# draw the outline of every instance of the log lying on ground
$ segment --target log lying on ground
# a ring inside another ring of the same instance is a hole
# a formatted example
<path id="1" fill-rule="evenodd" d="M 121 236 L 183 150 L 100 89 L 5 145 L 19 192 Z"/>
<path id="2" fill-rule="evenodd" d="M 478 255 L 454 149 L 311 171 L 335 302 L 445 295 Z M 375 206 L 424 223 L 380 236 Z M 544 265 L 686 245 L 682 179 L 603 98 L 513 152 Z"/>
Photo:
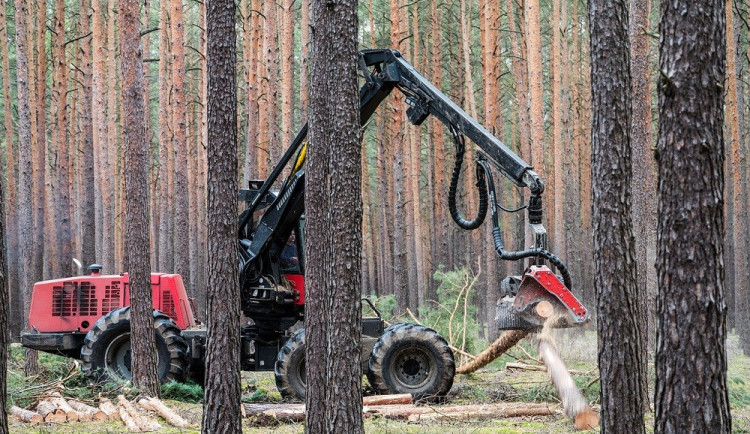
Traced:
<path id="1" fill-rule="evenodd" d="M 99 409 L 106 414 L 109 420 L 119 420 L 121 419 L 120 415 L 119 410 L 112 402 L 107 399 L 103 399 L 99 405 Z"/>
<path id="2" fill-rule="evenodd" d="M 135 432 L 141 432 L 140 428 L 133 418 L 130 415 L 126 408 L 122 406 L 118 406 L 118 411 L 120 415 L 120 418 L 124 423 L 128 431 Z"/>
<path id="3" fill-rule="evenodd" d="M 36 412 L 20 408 L 16 406 L 10 406 L 10 413 L 17 418 L 22 421 L 28 423 L 40 423 L 44 421 L 44 419 L 42 415 Z"/>
<path id="4" fill-rule="evenodd" d="M 302 422 L 305 418 L 305 404 L 243 404 L 248 417 L 262 415 L 272 417 L 280 421 L 287 422 Z"/>
<path id="5" fill-rule="evenodd" d="M 379 395 L 363 397 L 363 405 L 366 406 L 382 405 L 405 404 L 412 404 L 412 394 L 393 394 L 391 395 Z"/>
<path id="6" fill-rule="evenodd" d="M 550 378 L 556 389 L 563 405 L 566 415 L 575 421 L 576 428 L 580 430 L 596 428 L 599 424 L 599 416 L 594 412 L 591 409 L 570 375 L 558 353 L 556 348 L 553 343 L 546 335 L 542 334 L 539 338 L 539 353 L 541 358 L 547 367 Z"/>
<path id="7" fill-rule="evenodd" d="M 138 401 L 139 405 L 145 409 L 158 413 L 169 424 L 176 427 L 187 427 L 191 425 L 175 412 L 167 407 L 163 402 L 156 398 L 143 398 Z"/>
<path id="8" fill-rule="evenodd" d="M 483 405 L 457 405 L 428 407 L 430 406 L 417 406 L 410 404 L 370 405 L 362 407 L 365 417 L 380 415 L 388 419 L 410 421 L 429 420 L 499 418 L 554 415 L 559 412 L 555 407 L 545 404 L 509 403 L 498 403 Z M 305 417 L 305 406 L 301 404 L 244 404 L 248 416 L 268 416 L 283 422 L 303 422 Z"/>
<path id="9" fill-rule="evenodd" d="M 75 400 L 71 400 L 73 399 L 67 401 L 70 406 L 77 411 L 82 415 L 86 415 L 90 420 L 101 421 L 105 421 L 109 419 L 107 414 L 101 410 L 94 407 L 88 405 L 80 401 Z M 85 420 L 83 417 L 81 420 Z"/>
<path id="10" fill-rule="evenodd" d="M 516 330 L 510 330 L 505 332 L 484 351 L 473 360 L 460 366 L 456 369 L 456 373 L 461 374 L 469 374 L 487 365 L 493 361 L 524 338 L 528 333 L 524 331 Z"/>
<path id="11" fill-rule="evenodd" d="M 47 399 L 43 399 L 37 404 L 36 411 L 43 416 L 45 422 L 62 423 L 67 421 L 67 416 L 64 411 L 60 409 L 53 403 Z"/>
<path id="12" fill-rule="evenodd" d="M 506 369 L 516 369 L 521 370 L 534 371 L 547 372 L 547 367 L 539 365 L 533 365 L 524 363 L 510 362 L 506 364 Z M 585 372 L 587 371 L 573 370 L 568 370 L 568 373 L 575 375 L 589 375 L 597 371 L 596 370 Z"/>
<path id="13" fill-rule="evenodd" d="M 129 415 L 140 429 L 142 431 L 156 431 L 161 429 L 161 425 L 155 420 L 138 412 L 136 408 L 126 399 L 124 395 L 118 395 L 118 400 L 120 407 L 125 409 Z M 120 411 L 121 418 L 124 412 Z"/>
<path id="14" fill-rule="evenodd" d="M 54 396 L 47 399 L 58 407 L 58 408 L 64 412 L 68 421 L 77 421 L 81 418 L 79 413 L 75 410 L 61 397 Z"/>

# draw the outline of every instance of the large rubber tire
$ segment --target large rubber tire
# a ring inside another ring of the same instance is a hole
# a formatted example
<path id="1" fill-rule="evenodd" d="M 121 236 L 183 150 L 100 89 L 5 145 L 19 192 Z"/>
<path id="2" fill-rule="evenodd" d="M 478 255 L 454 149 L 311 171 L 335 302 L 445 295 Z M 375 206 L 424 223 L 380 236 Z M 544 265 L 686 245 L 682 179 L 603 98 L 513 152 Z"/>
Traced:
<path id="1" fill-rule="evenodd" d="M 414 324 L 395 324 L 388 327 L 373 348 L 369 362 L 368 379 L 372 387 L 380 393 L 384 394 L 411 393 L 415 401 L 430 401 L 441 400 L 451 389 L 455 373 L 455 361 L 448 343 L 433 329 Z"/>
<path id="2" fill-rule="evenodd" d="M 98 320 L 86 335 L 81 351 L 82 369 L 83 373 L 93 381 L 98 382 L 132 380 L 130 368 L 130 325 L 131 315 L 130 308 L 126 307 L 111 312 Z M 161 382 L 176 381 L 183 381 L 186 372 L 187 362 L 187 346 L 179 328 L 171 318 L 162 312 L 155 310 L 153 314 L 154 322 L 154 329 L 157 351 L 157 373 Z"/>
<path id="3" fill-rule="evenodd" d="M 305 329 L 301 328 L 292 334 L 292 335 L 279 352 L 275 363 L 274 370 L 276 385 L 283 399 L 305 401 L 306 387 L 306 382 Z"/>

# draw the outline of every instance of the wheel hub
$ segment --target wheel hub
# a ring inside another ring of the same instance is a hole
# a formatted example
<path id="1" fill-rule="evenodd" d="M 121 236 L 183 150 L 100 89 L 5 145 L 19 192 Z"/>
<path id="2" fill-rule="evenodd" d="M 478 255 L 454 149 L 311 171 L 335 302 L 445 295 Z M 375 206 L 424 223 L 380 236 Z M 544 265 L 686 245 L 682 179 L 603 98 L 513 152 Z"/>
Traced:
<path id="1" fill-rule="evenodd" d="M 416 347 L 410 347 L 402 350 L 395 356 L 394 373 L 399 382 L 410 388 L 415 389 L 420 387 L 429 381 L 433 371 L 428 354 L 422 348 Z"/>

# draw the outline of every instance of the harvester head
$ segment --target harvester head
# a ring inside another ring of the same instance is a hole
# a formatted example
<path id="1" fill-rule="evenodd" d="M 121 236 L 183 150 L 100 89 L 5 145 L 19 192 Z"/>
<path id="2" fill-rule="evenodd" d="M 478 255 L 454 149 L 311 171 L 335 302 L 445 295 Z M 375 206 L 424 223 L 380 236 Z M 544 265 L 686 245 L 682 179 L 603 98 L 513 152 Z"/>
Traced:
<path id="1" fill-rule="evenodd" d="M 501 293 L 502 297 L 498 302 L 496 321 L 499 330 L 513 330 L 536 331 L 541 329 L 548 320 L 553 321 L 552 328 L 563 328 L 584 325 L 589 319 L 588 311 L 563 283 L 548 267 L 532 265 L 522 277 L 510 276 L 503 280 L 501 284 Z"/>

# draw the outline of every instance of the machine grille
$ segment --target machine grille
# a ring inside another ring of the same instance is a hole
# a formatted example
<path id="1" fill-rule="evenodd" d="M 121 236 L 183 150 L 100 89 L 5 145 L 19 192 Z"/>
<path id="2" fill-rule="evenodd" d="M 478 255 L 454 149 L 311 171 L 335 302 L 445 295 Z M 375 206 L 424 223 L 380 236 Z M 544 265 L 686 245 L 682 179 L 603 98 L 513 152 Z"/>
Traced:
<path id="1" fill-rule="evenodd" d="M 117 309 L 121 307 L 121 282 L 117 281 L 112 281 L 111 283 L 105 286 L 105 296 L 102 302 L 102 314 L 105 314 L 113 310 Z"/>
<path id="2" fill-rule="evenodd" d="M 177 321 L 176 309 L 175 308 L 174 298 L 169 290 L 165 290 L 162 294 L 162 311 L 175 321 Z"/>
<path id="3" fill-rule="evenodd" d="M 80 316 L 98 316 L 97 308 L 98 306 L 98 302 L 96 298 L 96 286 L 89 282 L 84 281 L 80 283 L 79 294 L 79 303 L 78 307 Z"/>
<path id="4" fill-rule="evenodd" d="M 64 317 L 76 315 L 76 304 L 74 303 L 77 286 L 76 282 L 64 282 L 62 286 L 53 286 L 52 311 L 52 316 L 59 316 Z"/>

